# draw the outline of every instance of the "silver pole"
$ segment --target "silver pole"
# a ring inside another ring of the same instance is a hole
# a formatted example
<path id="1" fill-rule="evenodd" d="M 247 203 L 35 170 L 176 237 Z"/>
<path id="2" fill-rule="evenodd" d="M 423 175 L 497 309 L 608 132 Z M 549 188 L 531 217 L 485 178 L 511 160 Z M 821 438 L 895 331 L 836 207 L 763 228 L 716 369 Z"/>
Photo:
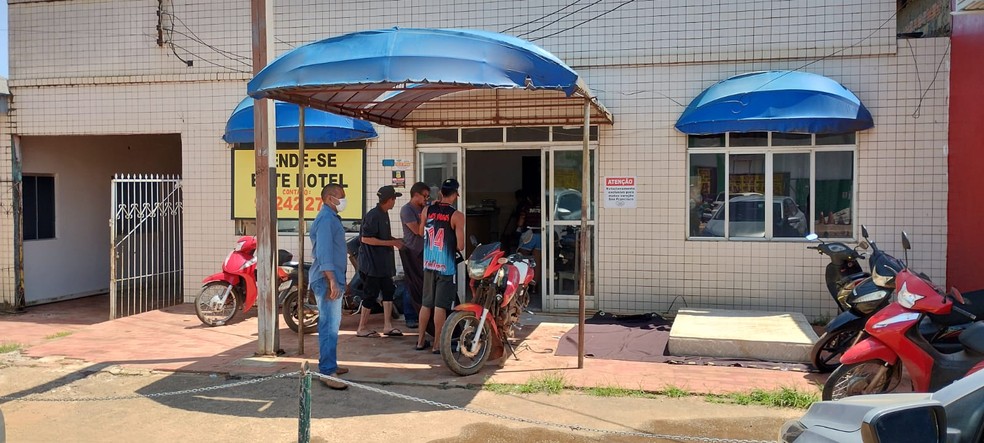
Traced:
<path id="1" fill-rule="evenodd" d="M 306 184 L 305 167 L 305 107 L 301 104 L 299 108 L 298 168 L 299 173 L 298 188 L 298 194 L 300 201 L 298 212 L 298 242 L 299 246 L 298 253 L 297 299 L 298 338 L 299 342 L 298 355 L 304 355 L 304 304 L 307 292 L 305 285 L 304 271 L 305 247 L 305 219 L 304 215 L 306 202 L 305 189 Z"/>
<path id="2" fill-rule="evenodd" d="M 590 128 L 590 97 L 585 96 L 584 105 L 584 115 L 582 161 L 582 192 L 579 252 L 580 269 L 579 278 L 579 306 L 578 351 L 578 368 L 583 369 L 584 351 L 584 337 L 586 298 L 588 286 L 589 253 L 588 242 L 588 219 L 590 207 L 589 200 L 593 197 L 590 188 L 590 154 L 589 150 Z"/>

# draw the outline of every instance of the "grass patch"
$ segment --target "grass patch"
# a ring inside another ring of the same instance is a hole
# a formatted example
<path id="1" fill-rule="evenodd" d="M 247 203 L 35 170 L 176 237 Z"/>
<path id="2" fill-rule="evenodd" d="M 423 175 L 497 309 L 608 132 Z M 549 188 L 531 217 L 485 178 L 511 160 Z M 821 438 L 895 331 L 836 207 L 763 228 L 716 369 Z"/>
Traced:
<path id="1" fill-rule="evenodd" d="M 73 334 L 73 331 L 62 331 L 46 336 L 45 339 L 50 340 L 61 338 L 69 336 Z"/>
<path id="2" fill-rule="evenodd" d="M 23 345 L 18 343 L 0 343 L 0 354 L 12 352 L 20 350 L 23 348 Z"/>
<path id="3" fill-rule="evenodd" d="M 645 398 L 656 398 L 657 396 L 642 390 L 636 390 L 623 388 L 616 386 L 604 386 L 600 387 L 595 387 L 584 389 L 582 392 L 589 395 L 600 397 L 622 397 Z"/>
<path id="4" fill-rule="evenodd" d="M 538 393 L 549 394 L 558 394 L 562 392 L 567 388 L 566 380 L 562 373 L 546 373 L 532 376 L 526 383 L 520 385 L 496 383 L 492 382 L 485 384 L 481 389 L 500 394 L 534 394 Z"/>
<path id="5" fill-rule="evenodd" d="M 820 400 L 820 396 L 814 392 L 803 392 L 792 388 L 785 387 L 773 390 L 765 390 L 757 389 L 747 393 L 734 393 L 722 395 L 710 395 L 706 397 L 708 401 L 720 403 L 729 403 L 741 405 L 760 405 L 774 407 L 805 409 L 809 408 L 812 404 Z"/>
<path id="6" fill-rule="evenodd" d="M 681 388 L 671 385 L 667 385 L 660 393 L 665 396 L 672 398 L 680 398 L 685 397 L 691 395 L 689 392 Z"/>

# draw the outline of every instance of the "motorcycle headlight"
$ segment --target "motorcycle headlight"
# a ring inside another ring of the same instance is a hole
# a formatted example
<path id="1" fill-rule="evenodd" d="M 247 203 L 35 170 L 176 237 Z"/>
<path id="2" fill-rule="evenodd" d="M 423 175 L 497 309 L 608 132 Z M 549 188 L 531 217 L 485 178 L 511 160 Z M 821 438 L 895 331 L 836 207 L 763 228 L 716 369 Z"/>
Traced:
<path id="1" fill-rule="evenodd" d="M 854 309 L 863 314 L 870 314 L 876 310 L 890 294 L 887 290 L 879 290 L 865 295 L 858 298 L 854 301 Z"/>
<path id="2" fill-rule="evenodd" d="M 483 278 L 487 269 L 490 264 L 491 260 L 484 260 L 482 261 L 469 261 L 467 268 L 468 268 L 468 273 L 470 278 L 477 280 Z"/>
<path id="3" fill-rule="evenodd" d="M 792 443 L 807 429 L 799 420 L 790 420 L 783 424 L 783 425 L 780 429 L 778 437 L 780 442 L 785 443 Z"/>
<path id="4" fill-rule="evenodd" d="M 907 290 L 907 283 L 903 283 L 903 284 L 898 290 L 896 298 L 899 304 L 904 307 L 911 309 L 918 300 L 925 298 L 924 296 L 918 295 Z"/>

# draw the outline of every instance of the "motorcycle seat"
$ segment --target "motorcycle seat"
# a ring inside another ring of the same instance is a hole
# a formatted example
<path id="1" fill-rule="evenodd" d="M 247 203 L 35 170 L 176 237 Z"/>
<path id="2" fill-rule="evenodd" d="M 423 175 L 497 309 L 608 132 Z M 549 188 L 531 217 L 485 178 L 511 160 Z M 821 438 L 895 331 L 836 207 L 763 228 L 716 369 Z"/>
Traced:
<path id="1" fill-rule="evenodd" d="M 962 332 L 959 337 L 960 343 L 970 352 L 984 355 L 984 322 L 979 322 L 975 323 Z"/>
<path id="2" fill-rule="evenodd" d="M 958 307 L 978 317 L 978 320 L 984 320 L 984 290 L 980 290 L 962 294 L 966 303 L 959 303 L 954 301 L 954 306 Z M 929 314 L 928 316 L 934 323 L 945 326 L 952 326 L 972 322 L 969 318 L 957 312 L 951 312 L 950 314 L 944 315 L 937 315 Z"/>

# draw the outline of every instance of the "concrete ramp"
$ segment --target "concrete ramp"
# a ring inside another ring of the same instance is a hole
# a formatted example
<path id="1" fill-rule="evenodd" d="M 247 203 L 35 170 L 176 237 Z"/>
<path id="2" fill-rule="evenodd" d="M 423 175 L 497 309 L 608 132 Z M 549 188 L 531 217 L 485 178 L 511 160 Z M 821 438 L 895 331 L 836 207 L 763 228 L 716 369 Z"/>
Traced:
<path id="1" fill-rule="evenodd" d="M 668 352 L 675 356 L 694 356 L 728 358 L 743 358 L 779 362 L 810 363 L 810 349 L 819 338 L 803 314 L 795 313 L 727 310 L 679 310 L 672 326 L 668 343 Z"/>

